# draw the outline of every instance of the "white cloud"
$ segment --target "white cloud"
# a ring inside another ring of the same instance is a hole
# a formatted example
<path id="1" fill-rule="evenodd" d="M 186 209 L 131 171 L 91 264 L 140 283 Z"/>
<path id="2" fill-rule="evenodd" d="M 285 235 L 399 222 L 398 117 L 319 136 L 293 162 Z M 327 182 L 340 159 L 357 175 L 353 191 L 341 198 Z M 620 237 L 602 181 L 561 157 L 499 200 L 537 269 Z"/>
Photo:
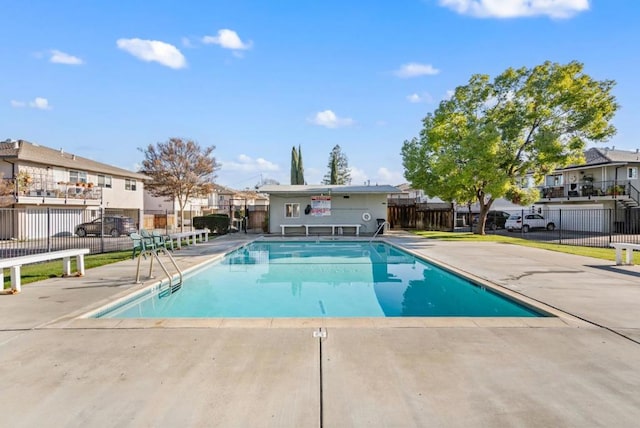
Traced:
<path id="1" fill-rule="evenodd" d="M 445 99 L 448 100 L 452 98 L 455 94 L 455 90 L 447 90 L 445 94 Z"/>
<path id="2" fill-rule="evenodd" d="M 27 102 L 16 100 L 11 100 L 10 103 L 12 107 L 17 108 L 22 108 L 27 107 L 43 110 L 49 110 L 52 108 L 49 104 L 48 99 L 40 97 L 36 97 L 33 101 Z"/>
<path id="3" fill-rule="evenodd" d="M 414 103 L 419 103 L 424 102 L 429 103 L 433 102 L 433 97 L 428 93 L 423 93 L 421 94 L 415 93 L 412 94 L 407 96 L 406 98 L 409 102 Z"/>
<path id="4" fill-rule="evenodd" d="M 131 39 L 121 39 L 117 40 L 117 47 L 144 61 L 150 62 L 154 61 L 171 68 L 178 69 L 186 67 L 186 60 L 182 53 L 174 46 L 164 42 L 153 40 L 146 40 L 135 38 Z"/>
<path id="5" fill-rule="evenodd" d="M 405 181 L 402 173 L 400 172 L 391 171 L 385 167 L 380 167 L 377 172 L 377 176 L 379 180 L 379 184 L 390 184 L 392 185 L 401 183 Z"/>
<path id="6" fill-rule="evenodd" d="M 40 97 L 36 97 L 34 100 L 29 102 L 29 107 L 37 109 L 45 110 L 49 110 L 52 108 L 49 104 L 48 100 L 45 98 Z"/>
<path id="7" fill-rule="evenodd" d="M 313 118 L 309 119 L 311 123 L 329 128 L 336 128 L 349 126 L 354 123 L 353 119 L 349 118 L 341 118 L 336 115 L 332 110 L 326 110 L 316 113 Z"/>
<path id="8" fill-rule="evenodd" d="M 187 37 L 182 37 L 181 40 L 182 45 L 187 48 L 193 48 L 194 46 L 190 39 Z"/>
<path id="9" fill-rule="evenodd" d="M 85 64 L 83 60 L 77 57 L 63 52 L 58 50 L 51 50 L 50 52 L 51 56 L 49 61 L 53 63 L 71 65 L 78 65 Z"/>
<path id="10" fill-rule="evenodd" d="M 251 48 L 253 42 L 249 41 L 248 43 L 243 42 L 235 31 L 227 29 L 222 29 L 218 31 L 218 36 L 204 36 L 201 41 L 206 44 L 216 44 L 226 49 L 237 50 L 246 50 Z"/>
<path id="11" fill-rule="evenodd" d="M 358 167 L 351 166 L 349 169 L 351 179 L 351 183 L 354 185 L 360 185 L 366 183 L 368 177 L 364 170 L 357 168 Z"/>
<path id="12" fill-rule="evenodd" d="M 589 0 L 439 0 L 440 5 L 447 7 L 461 14 L 484 18 L 510 18 L 546 15 L 552 18 L 569 18 L 579 13 L 589 9 Z"/>
<path id="13" fill-rule="evenodd" d="M 280 169 L 278 165 L 262 158 L 254 159 L 244 154 L 240 154 L 235 161 L 221 162 L 221 170 L 226 171 L 256 172 L 271 171 L 279 171 Z"/>
<path id="14" fill-rule="evenodd" d="M 429 64 L 409 63 L 401 66 L 401 68 L 395 71 L 395 75 L 401 78 L 408 78 L 417 77 L 425 75 L 435 75 L 440 73 L 440 71 Z"/>

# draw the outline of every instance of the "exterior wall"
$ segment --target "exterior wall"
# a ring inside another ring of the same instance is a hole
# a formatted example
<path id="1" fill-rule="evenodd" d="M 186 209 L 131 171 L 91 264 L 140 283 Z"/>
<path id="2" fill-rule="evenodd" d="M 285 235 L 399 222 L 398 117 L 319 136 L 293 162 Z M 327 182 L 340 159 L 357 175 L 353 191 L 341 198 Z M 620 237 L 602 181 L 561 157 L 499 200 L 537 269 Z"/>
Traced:
<path id="1" fill-rule="evenodd" d="M 271 194 L 270 199 L 269 233 L 281 234 L 280 224 L 307 224 L 311 225 L 352 224 L 359 224 L 363 225 L 360 230 L 360 234 L 373 234 L 377 228 L 377 218 L 387 220 L 387 194 L 351 194 L 348 199 L 340 195 L 332 195 L 331 202 L 331 216 L 315 216 L 304 213 L 306 207 L 311 204 L 311 196 L 307 195 L 301 196 L 285 196 Z M 298 203 L 300 207 L 300 218 L 285 218 L 285 203 Z M 372 218 L 366 222 L 363 218 L 363 213 L 369 213 Z M 314 229 L 315 233 L 321 229 Z"/>
<path id="2" fill-rule="evenodd" d="M 605 210 L 613 207 L 609 204 L 558 204 L 556 205 L 547 205 L 541 206 L 543 216 L 548 220 L 552 221 L 557 225 L 561 224 L 563 230 L 572 231 L 580 231 L 587 230 L 594 232 L 609 233 L 611 228 L 611 220 Z M 584 210 L 583 216 L 579 213 Z"/>
<path id="3" fill-rule="evenodd" d="M 220 209 L 227 209 L 231 205 L 231 201 L 233 198 L 232 194 L 215 192 L 210 195 L 209 200 L 209 206 L 213 208 Z"/>
<path id="4" fill-rule="evenodd" d="M 144 186 L 142 180 L 136 180 L 136 190 L 134 191 L 125 189 L 125 179 L 123 178 L 112 176 L 112 188 L 103 188 L 103 203 L 105 208 L 133 208 L 142 209 L 144 205 L 143 194 Z"/>
<path id="5" fill-rule="evenodd" d="M 588 168 L 587 164 L 584 170 L 567 171 L 562 174 L 564 182 L 560 185 L 567 185 L 574 183 L 579 185 L 584 184 L 584 176 L 591 176 L 594 183 L 604 183 L 608 186 L 612 185 L 614 181 L 623 184 L 628 182 L 637 189 L 640 187 L 640 163 L 636 164 L 630 164 L 622 166 L 605 166 L 597 168 Z M 628 178 L 628 168 L 636 168 L 637 172 L 636 178 Z M 553 186 L 553 175 L 546 177 L 545 185 L 549 186 Z"/>
<path id="6" fill-rule="evenodd" d="M 143 209 L 143 194 L 144 183 L 136 178 L 136 190 L 125 190 L 125 177 L 121 177 L 95 172 L 89 172 L 78 167 L 78 171 L 87 172 L 87 183 L 92 183 L 93 186 L 97 187 L 98 179 L 98 175 L 103 175 L 111 177 L 112 181 L 112 188 L 102 187 L 103 206 L 106 208 L 129 209 Z M 24 172 L 29 174 L 31 178 L 33 187 L 41 189 L 50 189 L 62 183 L 70 183 L 70 178 L 69 169 L 21 162 L 16 164 L 16 174 Z"/>
<path id="7" fill-rule="evenodd" d="M 528 206 L 524 206 L 513 203 L 503 198 L 500 198 L 495 200 L 491 206 L 490 210 L 499 210 L 509 212 L 518 212 L 524 209 L 528 209 Z M 480 213 L 480 206 L 477 202 L 470 205 L 456 205 L 456 212 L 466 213 L 470 211 L 473 213 Z"/>
<path id="8" fill-rule="evenodd" d="M 170 200 L 166 200 L 166 198 L 162 197 L 157 197 L 153 196 L 148 192 L 144 192 L 143 197 L 143 204 L 145 210 L 157 211 L 174 212 L 174 201 Z"/>

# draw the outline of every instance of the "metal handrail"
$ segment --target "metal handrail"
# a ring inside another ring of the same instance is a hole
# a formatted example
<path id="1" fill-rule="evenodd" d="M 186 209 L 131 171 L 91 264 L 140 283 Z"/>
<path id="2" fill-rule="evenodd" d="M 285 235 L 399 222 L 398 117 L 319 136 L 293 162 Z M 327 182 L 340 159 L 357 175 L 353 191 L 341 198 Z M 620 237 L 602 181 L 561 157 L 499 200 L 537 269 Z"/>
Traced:
<path id="1" fill-rule="evenodd" d="M 578 197 L 600 197 L 613 196 L 614 198 L 618 196 L 628 196 L 635 199 L 631 192 L 633 187 L 628 180 L 587 181 L 581 179 L 579 182 L 554 186 L 543 186 L 539 187 L 541 199 L 565 198 Z"/>
<path id="2" fill-rule="evenodd" d="M 384 229 L 385 224 L 390 226 L 391 228 L 391 224 L 387 221 L 386 220 L 384 221 L 378 225 L 378 227 L 376 231 L 372 237 L 369 241 L 369 244 L 375 239 L 380 232 L 380 231 Z"/>
<path id="3" fill-rule="evenodd" d="M 171 294 L 179 289 L 183 282 L 183 274 L 181 270 L 178 266 L 175 260 L 166 248 L 161 247 L 157 249 L 150 249 L 144 250 L 138 255 L 138 259 L 135 283 L 140 283 L 139 277 L 140 269 L 140 261 L 144 256 L 149 255 L 152 257 L 150 262 L 149 273 L 149 278 L 152 278 L 153 262 L 154 258 L 158 260 L 161 268 L 164 272 L 168 279 L 169 290 L 169 294 Z M 158 251 L 165 253 L 169 258 L 179 275 L 179 282 L 173 286 L 173 276 L 169 272 L 162 261 L 159 257 Z"/>
<path id="4" fill-rule="evenodd" d="M 635 202 L 640 203 L 640 192 L 630 183 L 629 182 L 628 187 L 629 188 L 628 193 L 629 197 L 635 201 Z"/>

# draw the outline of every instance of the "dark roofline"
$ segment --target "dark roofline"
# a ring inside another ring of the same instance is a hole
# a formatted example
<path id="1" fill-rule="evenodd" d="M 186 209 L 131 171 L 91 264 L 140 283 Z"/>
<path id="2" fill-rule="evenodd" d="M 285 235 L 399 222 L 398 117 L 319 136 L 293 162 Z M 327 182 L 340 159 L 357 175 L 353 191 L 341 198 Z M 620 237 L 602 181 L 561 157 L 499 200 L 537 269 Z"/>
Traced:
<path id="1" fill-rule="evenodd" d="M 0 142 L 0 158 L 10 159 L 14 158 L 21 161 L 30 162 L 38 164 L 64 168 L 84 170 L 96 173 L 102 173 L 125 177 L 135 178 L 141 180 L 147 180 L 150 178 L 143 174 L 107 164 L 99 162 L 70 153 L 66 153 L 61 149 L 56 150 L 48 147 L 22 140 L 10 141 Z M 17 144 L 19 148 L 14 148 Z"/>

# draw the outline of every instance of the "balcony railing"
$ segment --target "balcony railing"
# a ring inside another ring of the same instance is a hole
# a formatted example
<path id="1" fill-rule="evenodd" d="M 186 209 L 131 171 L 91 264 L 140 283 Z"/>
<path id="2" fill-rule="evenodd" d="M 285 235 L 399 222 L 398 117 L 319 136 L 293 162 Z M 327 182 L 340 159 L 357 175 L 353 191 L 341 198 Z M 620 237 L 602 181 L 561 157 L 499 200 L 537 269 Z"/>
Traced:
<path id="1" fill-rule="evenodd" d="M 566 198 L 583 198 L 606 197 L 629 196 L 635 199 L 639 196 L 637 190 L 626 180 L 609 181 L 600 181 L 573 183 L 561 186 L 546 186 L 541 188 L 541 199 Z"/>
<path id="2" fill-rule="evenodd" d="M 12 188 L 9 192 L 15 199 L 15 203 L 26 202 L 30 202 L 35 198 L 41 199 L 43 203 L 49 201 L 52 203 L 59 203 L 61 199 L 66 203 L 70 201 L 86 202 L 89 201 L 98 204 L 102 201 L 102 188 L 96 186 L 91 183 L 74 183 L 37 180 L 33 182 L 27 182 L 13 179 L 5 180 L 5 192 Z"/>

